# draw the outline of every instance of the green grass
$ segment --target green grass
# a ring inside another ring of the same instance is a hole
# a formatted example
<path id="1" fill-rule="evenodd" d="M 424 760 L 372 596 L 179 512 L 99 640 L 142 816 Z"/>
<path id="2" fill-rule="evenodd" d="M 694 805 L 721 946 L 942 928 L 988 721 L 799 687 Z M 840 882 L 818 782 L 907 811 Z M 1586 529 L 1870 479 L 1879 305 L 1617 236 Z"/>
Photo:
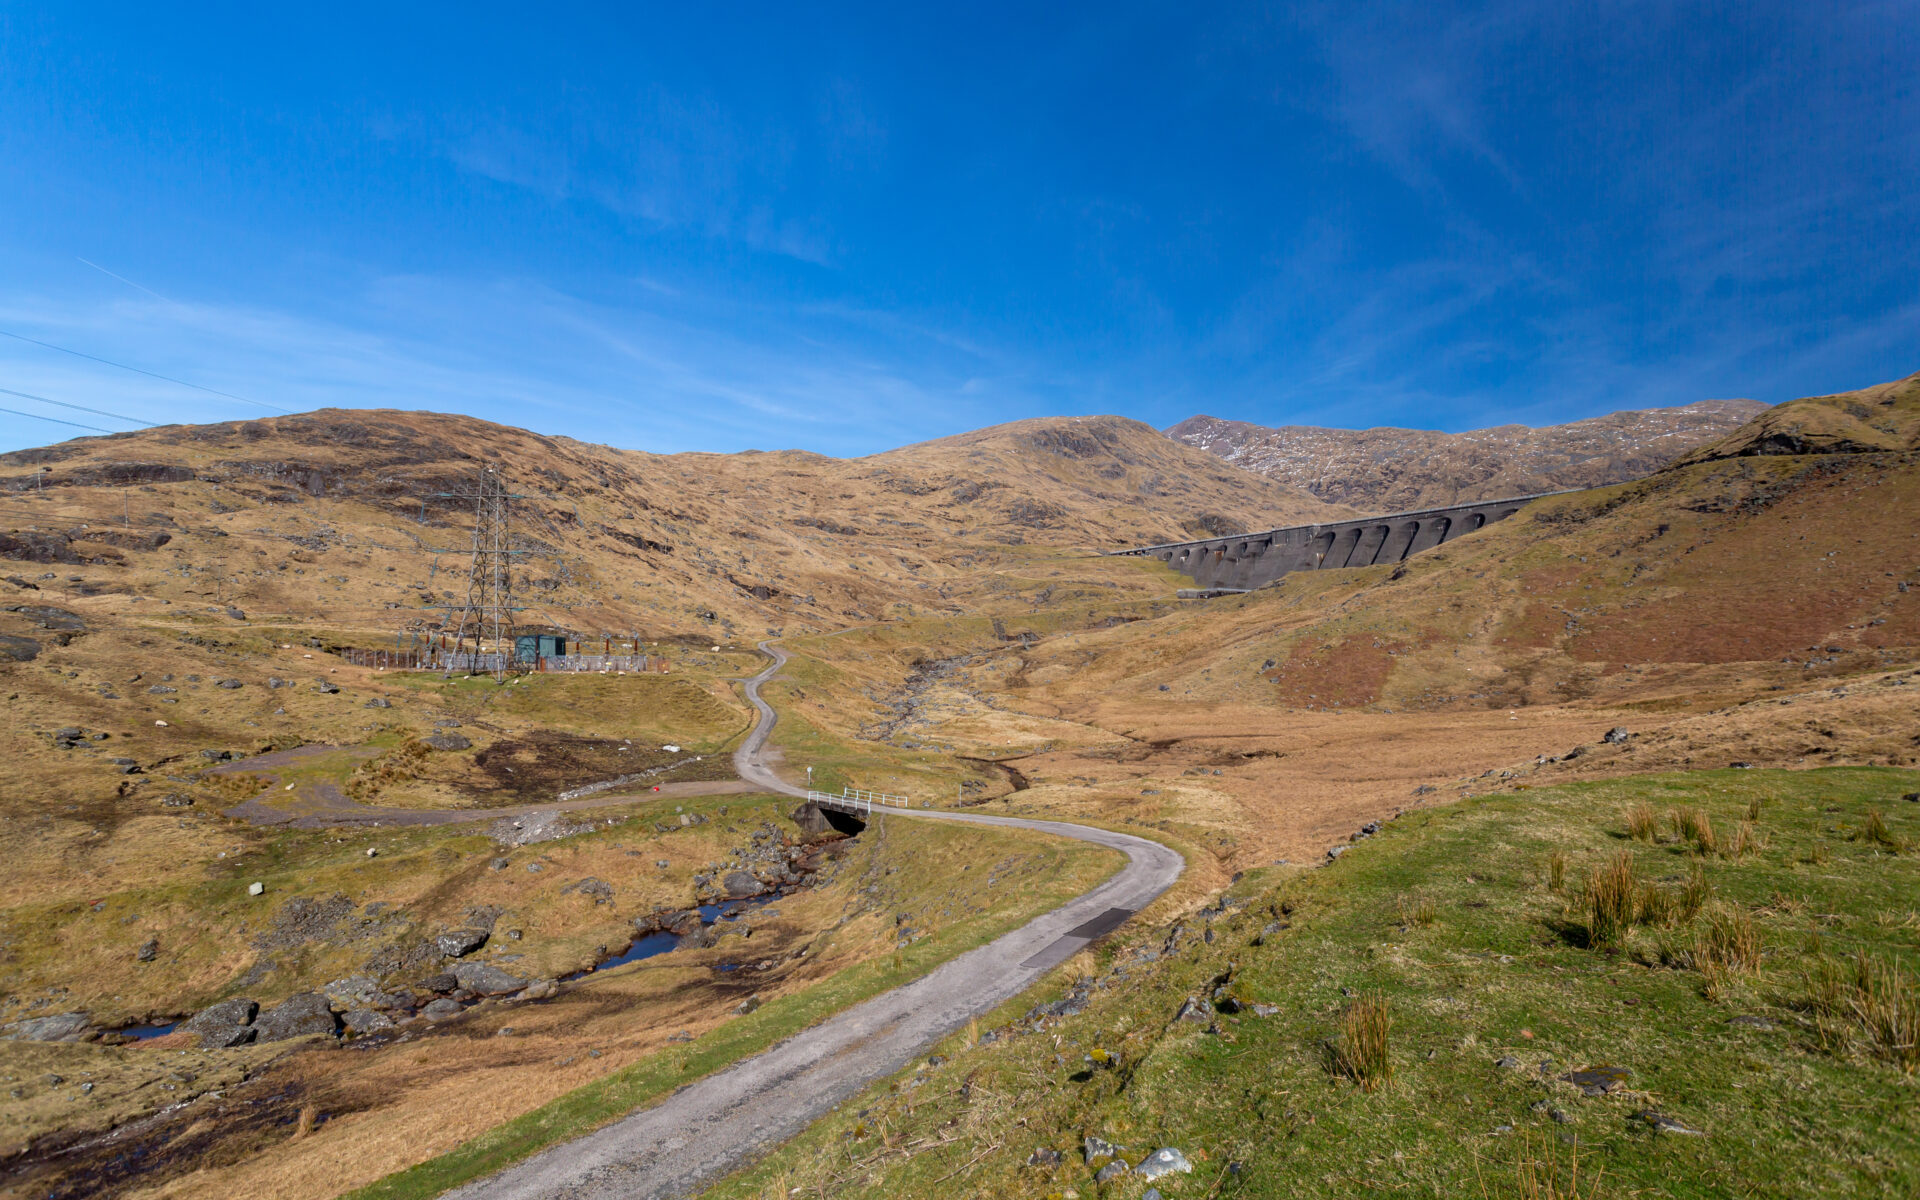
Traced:
<path id="1" fill-rule="evenodd" d="M 932 906 L 953 900 L 960 887 L 953 872 L 888 871 L 876 880 L 898 890 L 889 894 L 887 909 L 915 912 L 913 923 L 931 934 L 889 955 L 854 965 L 801 992 L 772 999 L 755 1012 L 718 1027 L 684 1047 L 663 1051 L 556 1099 L 449 1152 L 348 1194 L 349 1200 L 399 1200 L 431 1196 L 514 1163 L 546 1147 L 574 1138 L 815 1024 L 859 1002 L 900 985 L 1093 887 L 1121 864 L 1118 854 L 1074 841 L 968 827 L 904 823 L 883 835 L 898 844 L 879 848 L 880 857 L 909 863 L 943 860 L 950 853 L 977 862 L 994 854 L 1021 865 L 1003 873 L 991 908 L 980 902 L 950 920 L 933 913 Z"/>
<path id="2" fill-rule="evenodd" d="M 1920 850 L 1920 806 L 1899 799 L 1920 786 L 1920 772 L 1876 768 L 1666 774 L 1485 797 L 1406 815 L 1323 870 L 1257 872 L 1232 889 L 1246 904 L 1213 917 L 1210 945 L 1190 917 L 1177 954 L 1151 963 L 1111 948 L 1087 1012 L 1033 1028 L 1008 1009 L 1000 1035 L 981 1047 L 941 1046 L 951 1061 L 871 1090 L 765 1161 L 712 1189 L 712 1197 L 1012 1197 L 1141 1195 L 1138 1179 L 1097 1187 L 1076 1152 L 1085 1133 L 1125 1145 L 1133 1163 L 1160 1145 L 1182 1148 L 1195 1172 L 1154 1181 L 1165 1197 L 1909 1196 L 1920 1193 L 1920 1062 L 1903 1045 L 1920 1019 Z M 1735 858 L 1662 828 L 1651 845 L 1630 837 L 1625 816 L 1634 804 L 1698 810 L 1721 829 L 1737 828 L 1760 800 L 1752 845 Z M 1582 881 L 1622 853 L 1638 894 L 1665 897 L 1595 945 Z M 1223 987 L 1238 999 L 1277 1006 L 1275 1016 L 1214 1012 L 1211 1023 L 1175 1021 L 1183 1000 Z M 1556 1076 L 1597 1065 L 1627 1070 L 1625 1092 L 1590 1098 Z M 1056 1170 L 1023 1165 L 1043 1145 L 1066 1153 Z M 1647 1109 L 1706 1134 L 1655 1133 Z M 1550 888 L 1553 855 L 1565 856 L 1563 890 Z M 1117 1070 L 1089 1067 L 1096 1050 L 1120 1057 Z M 1404 918 L 1432 903 L 1431 922 Z M 1142 940 L 1158 951 L 1165 930 Z"/>

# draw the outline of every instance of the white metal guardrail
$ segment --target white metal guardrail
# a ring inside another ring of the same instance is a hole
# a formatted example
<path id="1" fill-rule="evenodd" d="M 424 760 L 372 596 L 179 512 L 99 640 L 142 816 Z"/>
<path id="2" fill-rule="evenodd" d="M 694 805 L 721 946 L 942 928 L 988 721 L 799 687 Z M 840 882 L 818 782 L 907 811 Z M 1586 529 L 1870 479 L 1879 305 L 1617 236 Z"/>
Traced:
<path id="1" fill-rule="evenodd" d="M 837 794 L 809 790 L 807 796 L 808 802 L 859 815 L 870 816 L 876 807 L 906 808 L 910 806 L 909 797 L 853 788 L 844 788 Z"/>

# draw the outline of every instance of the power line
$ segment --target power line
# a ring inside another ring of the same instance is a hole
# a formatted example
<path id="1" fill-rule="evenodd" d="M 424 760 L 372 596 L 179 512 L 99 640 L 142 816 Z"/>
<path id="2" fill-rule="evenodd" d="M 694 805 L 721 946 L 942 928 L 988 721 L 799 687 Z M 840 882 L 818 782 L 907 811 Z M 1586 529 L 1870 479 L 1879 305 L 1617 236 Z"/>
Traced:
<path id="1" fill-rule="evenodd" d="M 78 357 L 185 387 L 290 415 L 292 411 L 279 407 L 174 378 L 83 352 L 59 346 L 37 339 L 0 329 L 0 335 Z"/>
<path id="2" fill-rule="evenodd" d="M 47 417 L 41 415 L 0 407 L 0 411 L 14 415 L 21 416 L 48 422 L 66 425 L 108 434 L 118 432 L 70 421 Z"/>
<path id="3" fill-rule="evenodd" d="M 107 417 L 153 428 L 159 427 L 158 425 L 122 415 L 50 399 L 46 397 L 5 388 L 0 388 L 0 394 L 4 394 Z"/>

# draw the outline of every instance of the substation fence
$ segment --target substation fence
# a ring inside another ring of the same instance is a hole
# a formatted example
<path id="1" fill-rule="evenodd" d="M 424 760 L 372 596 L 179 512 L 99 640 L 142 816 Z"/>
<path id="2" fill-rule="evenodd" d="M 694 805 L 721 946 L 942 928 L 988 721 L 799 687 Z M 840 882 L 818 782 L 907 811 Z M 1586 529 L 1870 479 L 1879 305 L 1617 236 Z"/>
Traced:
<path id="1" fill-rule="evenodd" d="M 343 660 L 356 666 L 400 670 L 459 671 L 475 673 L 503 671 L 508 667 L 506 656 L 500 653 L 486 653 L 410 650 L 376 650 L 345 648 L 339 652 Z M 667 660 L 663 656 L 640 655 L 541 655 L 531 661 L 519 660 L 517 666 L 538 671 L 592 673 L 612 672 L 663 673 L 669 669 Z"/>
<path id="2" fill-rule="evenodd" d="M 810 803 L 864 816 L 871 815 L 876 806 L 883 807 L 906 808 L 910 807 L 909 797 L 902 795 L 895 795 L 859 789 L 845 788 L 837 794 L 809 790 L 806 797 Z"/>
<path id="3" fill-rule="evenodd" d="M 603 655 L 543 655 L 538 658 L 536 670 L 547 672 L 665 672 L 668 668 L 667 660 L 662 656 L 640 655 Z"/>

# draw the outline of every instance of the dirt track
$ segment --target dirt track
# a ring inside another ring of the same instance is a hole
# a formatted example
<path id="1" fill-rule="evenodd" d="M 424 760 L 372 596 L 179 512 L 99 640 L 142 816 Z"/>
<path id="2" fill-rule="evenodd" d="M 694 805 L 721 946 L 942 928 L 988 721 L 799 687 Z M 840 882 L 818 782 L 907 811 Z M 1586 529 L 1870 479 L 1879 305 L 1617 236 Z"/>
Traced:
<path id="1" fill-rule="evenodd" d="M 1109 846 L 1128 855 L 1127 864 L 1100 887 L 901 988 L 883 994 L 604 1128 L 447 1194 L 467 1200 L 531 1200 L 537 1198 L 679 1197 L 769 1151 L 871 1083 L 903 1068 L 934 1042 L 1035 983 L 1048 971 L 1158 897 L 1174 883 L 1185 865 L 1174 851 L 1141 837 L 1051 821 L 912 810 L 887 815 L 1008 826 Z M 805 792 L 778 778 L 759 756 L 777 718 L 757 689 L 787 661 L 785 652 L 762 643 L 775 662 L 747 683 L 746 693 L 762 717 L 735 755 L 736 769 L 756 788 L 803 796 Z"/>
<path id="2" fill-rule="evenodd" d="M 690 781 L 655 785 L 640 796 L 619 791 L 567 801 L 475 809 L 396 808 L 364 805 L 347 797 L 336 784 L 325 782 L 298 785 L 292 793 L 281 792 L 277 768 L 289 766 L 305 758 L 338 751 L 338 747 L 319 745 L 269 753 L 214 769 L 216 773 L 259 775 L 274 782 L 265 791 L 222 814 L 258 825 L 285 825 L 306 829 L 344 826 L 422 826 L 452 824 L 628 804 L 647 799 L 746 793 L 764 790 L 760 785 L 742 780 Z"/>

